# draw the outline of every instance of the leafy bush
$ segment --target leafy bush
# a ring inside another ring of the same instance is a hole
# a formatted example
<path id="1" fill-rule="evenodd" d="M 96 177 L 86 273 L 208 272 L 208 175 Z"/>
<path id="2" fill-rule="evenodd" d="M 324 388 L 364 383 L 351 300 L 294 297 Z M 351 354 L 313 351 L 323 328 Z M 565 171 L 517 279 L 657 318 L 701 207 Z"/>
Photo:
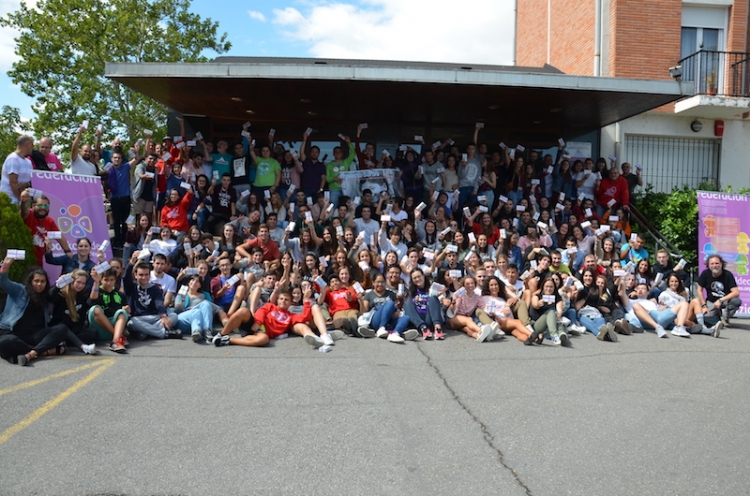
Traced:
<path id="1" fill-rule="evenodd" d="M 14 262 L 10 272 L 10 279 L 20 282 L 24 277 L 30 267 L 36 264 L 36 258 L 34 257 L 32 240 L 29 228 L 25 224 L 18 211 L 18 206 L 11 203 L 10 197 L 4 193 L 0 193 L 0 253 L 4 257 L 7 249 L 21 249 L 26 251 L 26 259 L 22 261 L 19 260 Z"/>

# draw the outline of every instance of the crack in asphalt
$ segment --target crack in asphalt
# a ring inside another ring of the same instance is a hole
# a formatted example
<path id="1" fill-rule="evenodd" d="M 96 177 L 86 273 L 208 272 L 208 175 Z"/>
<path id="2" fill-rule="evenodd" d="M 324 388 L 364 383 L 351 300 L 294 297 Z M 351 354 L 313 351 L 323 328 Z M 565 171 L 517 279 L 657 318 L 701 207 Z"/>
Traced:
<path id="1" fill-rule="evenodd" d="M 505 462 L 503 451 L 494 444 L 494 436 L 490 433 L 489 429 L 471 410 L 461 399 L 454 389 L 450 386 L 447 380 L 435 363 L 433 363 L 432 358 L 425 352 L 420 343 L 417 343 L 417 347 L 426 359 L 428 364 L 436 373 L 454 399 L 479 427 L 485 441 L 492 450 L 496 452 L 501 465 L 510 472 L 517 483 L 525 492 L 529 496 L 533 496 L 530 489 L 515 470 Z"/>

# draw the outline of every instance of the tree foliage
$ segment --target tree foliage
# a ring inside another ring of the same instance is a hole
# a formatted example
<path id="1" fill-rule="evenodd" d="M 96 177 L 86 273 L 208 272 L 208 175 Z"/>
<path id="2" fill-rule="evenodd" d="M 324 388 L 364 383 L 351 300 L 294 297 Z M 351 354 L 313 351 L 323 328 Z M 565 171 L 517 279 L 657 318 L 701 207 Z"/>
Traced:
<path id="1" fill-rule="evenodd" d="M 5 105 L 0 111 L 0 172 L 2 169 L 2 163 L 7 155 L 16 150 L 16 141 L 20 134 L 25 131 L 25 126 L 21 119 L 20 113 L 17 108 Z"/>
<path id="2" fill-rule="evenodd" d="M 36 263 L 33 251 L 32 239 L 29 228 L 25 224 L 18 211 L 18 206 L 12 203 L 9 196 L 4 193 L 0 193 L 0 253 L 4 259 L 7 249 L 21 249 L 26 251 L 26 257 L 24 261 L 18 260 L 13 263 L 10 273 L 10 278 L 15 281 L 20 282 L 23 278 L 30 267 Z"/>
<path id="3" fill-rule="evenodd" d="M 34 109 L 38 116 L 33 125 L 36 136 L 50 136 L 67 149 L 82 121 L 90 120 L 89 133 L 93 134 L 96 124 L 104 124 L 104 140 L 116 137 L 134 139 L 145 129 L 166 131 L 166 108 L 153 100 L 104 77 L 106 62 L 158 62 L 163 63 L 208 61 L 203 52 L 224 53 L 231 47 L 226 34 L 217 35 L 218 23 L 189 12 L 190 0 L 40 0 L 32 9 L 23 2 L 18 10 L 0 19 L 0 25 L 21 31 L 14 50 L 19 59 L 8 73 L 14 83 L 19 84 L 23 92 L 36 100 Z"/>

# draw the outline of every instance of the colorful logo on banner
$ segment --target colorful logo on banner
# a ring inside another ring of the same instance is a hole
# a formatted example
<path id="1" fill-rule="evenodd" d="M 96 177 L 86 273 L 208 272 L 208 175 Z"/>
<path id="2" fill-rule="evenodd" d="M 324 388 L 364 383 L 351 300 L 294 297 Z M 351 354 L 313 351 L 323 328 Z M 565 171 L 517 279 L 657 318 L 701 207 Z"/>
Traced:
<path id="1" fill-rule="evenodd" d="M 699 214 L 699 231 L 698 235 L 699 271 L 705 270 L 708 256 L 719 254 L 726 263 L 726 269 L 734 275 L 737 282 L 743 304 L 737 315 L 750 316 L 750 267 L 748 267 L 748 256 L 750 249 L 750 196 L 715 192 L 697 191 Z"/>
<path id="2" fill-rule="evenodd" d="M 54 219 L 71 248 L 75 249 L 78 240 L 84 237 L 88 238 L 92 243 L 91 256 L 96 263 L 96 251 L 104 240 L 109 240 L 109 230 L 104 208 L 101 181 L 99 177 L 77 175 L 39 171 L 32 171 L 32 184 L 35 189 L 40 190 L 50 199 L 49 215 Z M 45 268 L 53 280 L 59 275 L 60 267 L 45 264 Z M 57 241 L 53 241 L 53 256 L 65 255 L 62 248 Z M 106 255 L 108 259 L 112 257 L 111 247 L 107 247 Z"/>

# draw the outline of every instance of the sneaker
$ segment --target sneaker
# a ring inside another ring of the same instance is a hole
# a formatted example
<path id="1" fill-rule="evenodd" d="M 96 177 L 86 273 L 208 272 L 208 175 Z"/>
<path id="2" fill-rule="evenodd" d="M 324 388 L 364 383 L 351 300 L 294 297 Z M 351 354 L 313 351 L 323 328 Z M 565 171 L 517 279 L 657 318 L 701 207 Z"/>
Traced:
<path id="1" fill-rule="evenodd" d="M 644 333 L 644 331 L 643 327 L 640 326 L 630 325 L 631 332 L 634 333 Z"/>
<path id="2" fill-rule="evenodd" d="M 84 344 L 82 347 L 82 352 L 83 350 L 84 354 L 91 355 L 96 355 L 97 353 L 95 344 Z"/>
<path id="3" fill-rule="evenodd" d="M 360 326 L 357 329 L 357 333 L 360 337 L 367 338 L 372 338 L 376 336 L 376 332 L 368 327 Z"/>
<path id="4" fill-rule="evenodd" d="M 479 342 L 483 342 L 489 337 L 492 335 L 492 328 L 489 324 L 481 325 L 481 329 L 479 334 L 476 339 Z"/>
<path id="5" fill-rule="evenodd" d="M 586 328 L 582 326 L 574 324 L 569 325 L 569 330 L 572 335 L 579 336 L 585 333 Z"/>
<path id="6" fill-rule="evenodd" d="M 329 331 L 326 335 L 330 336 L 333 340 L 333 341 L 337 341 L 343 338 L 345 334 L 344 333 L 343 331 L 339 330 L 331 330 L 333 331 Z"/>
<path id="7" fill-rule="evenodd" d="M 165 335 L 165 339 L 183 339 L 182 333 L 179 329 L 175 328 L 174 328 L 167 330 Z"/>
<path id="8" fill-rule="evenodd" d="M 16 359 L 16 363 L 21 366 L 25 366 L 30 362 L 26 355 L 18 355 Z"/>
<path id="9" fill-rule="evenodd" d="M 599 327 L 599 332 L 596 336 L 598 340 L 603 341 L 607 335 L 608 333 L 607 326 L 608 325 L 604 324 Z"/>
<path id="10" fill-rule="evenodd" d="M 690 333 L 688 332 L 684 326 L 676 326 L 671 330 L 671 334 L 681 337 L 690 337 Z"/>
<path id="11" fill-rule="evenodd" d="M 615 331 L 614 325 L 611 323 L 609 323 L 605 326 L 607 326 L 607 333 L 609 340 L 613 342 L 617 342 L 618 340 L 617 334 Z"/>
<path id="12" fill-rule="evenodd" d="M 415 329 L 407 329 L 403 334 L 403 339 L 407 341 L 411 341 L 415 339 L 419 336 L 419 332 Z"/>
<path id="13" fill-rule="evenodd" d="M 136 331 L 131 331 L 131 335 L 137 340 L 140 341 L 144 341 L 149 337 L 145 333 Z"/>
<path id="14" fill-rule="evenodd" d="M 561 341 L 562 343 L 560 336 L 554 336 L 552 339 L 553 344 L 556 345 L 561 345 Z"/>
<path id="15" fill-rule="evenodd" d="M 716 338 L 719 338 L 721 330 L 725 327 L 724 323 L 722 321 L 718 321 L 711 329 L 711 335 Z"/>
<path id="16" fill-rule="evenodd" d="M 388 331 L 385 329 L 386 328 L 381 326 L 376 332 L 376 337 L 384 339 L 388 337 Z"/>
<path id="17" fill-rule="evenodd" d="M 661 338 L 666 338 L 668 337 L 666 332 L 664 328 L 660 325 L 657 325 L 655 329 L 656 332 L 658 337 Z"/>
<path id="18" fill-rule="evenodd" d="M 130 346 L 129 345 L 129 342 L 126 336 L 124 334 L 122 337 L 122 344 L 126 347 Z"/>
<path id="19" fill-rule="evenodd" d="M 334 345 L 334 341 L 332 337 L 327 333 L 320 335 L 320 337 L 322 340 L 324 345 L 330 346 Z"/>
<path id="20" fill-rule="evenodd" d="M 631 327 L 629 323 L 626 319 L 621 319 L 621 333 L 626 335 L 630 335 L 632 331 Z"/>
<path id="21" fill-rule="evenodd" d="M 560 340 L 560 344 L 564 347 L 570 347 L 571 345 L 570 341 L 567 335 L 568 334 L 562 333 L 564 334 L 560 334 L 559 338 Z"/>
<path id="22" fill-rule="evenodd" d="M 219 347 L 222 346 L 226 346 L 230 344 L 230 339 L 228 335 L 224 335 L 218 334 L 213 337 L 212 342 L 215 346 Z"/>
<path id="23" fill-rule="evenodd" d="M 435 340 L 445 340 L 445 334 L 442 330 L 435 330 L 434 332 L 434 336 Z"/>
<path id="24" fill-rule="evenodd" d="M 425 328 L 423 331 L 423 339 L 428 340 L 433 338 L 433 335 L 437 340 L 437 332 L 433 333 L 429 328 Z"/>
<path id="25" fill-rule="evenodd" d="M 305 342 L 310 345 L 315 349 L 319 348 L 325 344 L 322 338 L 316 335 L 312 334 L 309 334 L 304 337 Z"/>
<path id="26" fill-rule="evenodd" d="M 387 341 L 395 343 L 404 343 L 405 341 L 403 337 L 399 334 L 395 332 L 390 332 L 387 338 Z"/>
<path id="27" fill-rule="evenodd" d="M 492 340 L 499 340 L 505 338 L 506 336 L 505 332 L 501 330 L 498 328 L 493 334 Z"/>
<path id="28" fill-rule="evenodd" d="M 202 331 L 200 330 L 195 330 L 191 332 L 191 337 L 193 342 L 197 343 L 201 339 L 202 335 Z"/>
<path id="29" fill-rule="evenodd" d="M 706 327 L 704 324 L 700 332 L 701 334 L 712 335 L 713 333 L 713 328 Z"/>
<path id="30" fill-rule="evenodd" d="M 721 322 L 724 328 L 730 327 L 729 326 L 729 320 L 723 316 L 721 318 Z"/>
<path id="31" fill-rule="evenodd" d="M 202 332 L 203 337 L 206 343 L 210 343 L 212 340 L 214 336 L 213 330 L 211 329 L 204 329 Z"/>
<path id="32" fill-rule="evenodd" d="M 109 348 L 110 350 L 116 353 L 122 354 L 127 353 L 127 351 L 123 343 L 122 342 L 122 338 L 120 338 L 112 342 Z"/>

